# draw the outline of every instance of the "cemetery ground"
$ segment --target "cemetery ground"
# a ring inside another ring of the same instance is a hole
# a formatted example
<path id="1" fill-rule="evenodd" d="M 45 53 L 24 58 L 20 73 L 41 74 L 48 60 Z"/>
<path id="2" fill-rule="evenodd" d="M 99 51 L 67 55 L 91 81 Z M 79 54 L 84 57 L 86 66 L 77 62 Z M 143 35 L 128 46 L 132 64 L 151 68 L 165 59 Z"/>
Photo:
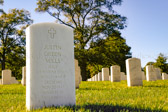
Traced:
<path id="1" fill-rule="evenodd" d="M 159 80 L 157 81 L 150 81 L 152 82 L 143 81 L 143 86 L 135 87 L 127 87 L 127 83 L 126 81 L 116 82 L 105 81 L 93 82 L 86 82 L 84 81 L 80 84 L 79 89 L 76 89 L 76 106 L 62 107 L 55 107 L 39 109 L 35 110 L 36 111 L 43 111 L 47 112 L 56 111 L 88 111 L 93 111 L 97 112 L 104 111 L 106 112 L 114 110 L 115 111 L 123 111 L 121 112 L 128 111 L 161 111 L 168 111 L 168 80 Z M 26 110 L 26 105 L 25 107 L 26 99 L 26 87 L 21 85 L 22 84 L 14 84 L 12 85 L 0 85 L 0 112 L 18 112 L 22 111 L 25 112 Z"/>

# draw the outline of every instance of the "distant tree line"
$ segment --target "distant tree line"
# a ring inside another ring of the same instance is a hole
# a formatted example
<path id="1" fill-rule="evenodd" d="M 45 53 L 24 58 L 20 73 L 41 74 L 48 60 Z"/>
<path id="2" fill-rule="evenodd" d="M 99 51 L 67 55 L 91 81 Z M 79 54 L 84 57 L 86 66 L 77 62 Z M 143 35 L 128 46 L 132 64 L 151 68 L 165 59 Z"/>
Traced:
<path id="1" fill-rule="evenodd" d="M 122 71 L 125 71 L 125 60 L 131 57 L 130 51 L 131 47 L 126 44 L 126 40 L 121 36 L 120 30 L 124 29 L 127 25 L 126 24 L 126 17 L 122 16 L 113 10 L 113 5 L 121 5 L 122 0 L 37 0 L 37 5 L 36 12 L 46 12 L 57 20 L 56 22 L 66 25 L 74 29 L 74 40 L 75 58 L 79 61 L 79 65 L 81 69 L 82 79 L 85 80 L 100 71 L 102 67 L 109 67 L 112 65 L 120 65 Z M 12 9 L 7 13 L 1 10 L 0 21 L 1 22 L 0 27 L 0 41 L 1 39 L 0 48 L 0 60 L 1 70 L 7 69 L 11 69 L 13 74 L 17 79 L 21 79 L 21 67 L 25 65 L 25 29 L 34 21 L 30 18 L 30 14 L 27 10 Z M 1 5 L 3 2 L 0 1 Z"/>

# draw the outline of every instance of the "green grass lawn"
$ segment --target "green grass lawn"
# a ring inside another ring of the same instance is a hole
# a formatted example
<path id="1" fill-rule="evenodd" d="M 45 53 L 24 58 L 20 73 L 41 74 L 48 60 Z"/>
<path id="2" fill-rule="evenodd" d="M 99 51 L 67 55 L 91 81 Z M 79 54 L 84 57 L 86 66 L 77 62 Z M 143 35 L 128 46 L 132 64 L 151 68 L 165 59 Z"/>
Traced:
<path id="1" fill-rule="evenodd" d="M 136 111 L 148 111 L 146 112 L 155 111 L 168 111 L 168 81 L 163 81 L 158 81 L 150 82 L 144 81 L 143 83 L 143 87 L 127 87 L 127 85 L 126 81 L 111 83 L 110 81 L 98 82 L 82 82 L 80 85 L 79 89 L 76 89 L 76 106 L 70 107 L 56 107 L 46 108 L 35 110 L 38 111 L 52 112 L 57 111 L 77 111 L 81 112 L 82 111 L 101 112 L 106 111 L 104 112 L 119 111 L 123 112 Z M 18 112 L 22 111 L 24 112 L 26 111 L 25 102 L 26 95 L 25 94 L 26 92 L 25 87 L 20 84 L 16 84 L 14 85 L 0 85 L 0 112 Z"/>

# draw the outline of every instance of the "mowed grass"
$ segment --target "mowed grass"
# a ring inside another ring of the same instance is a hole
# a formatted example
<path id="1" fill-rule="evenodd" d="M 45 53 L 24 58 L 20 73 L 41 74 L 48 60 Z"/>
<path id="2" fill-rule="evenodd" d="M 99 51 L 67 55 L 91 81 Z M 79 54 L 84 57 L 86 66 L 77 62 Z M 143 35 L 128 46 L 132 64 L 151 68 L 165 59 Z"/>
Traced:
<path id="1" fill-rule="evenodd" d="M 68 107 L 53 107 L 34 110 L 36 112 L 41 111 L 39 112 L 45 111 L 43 112 L 71 111 L 77 111 L 81 112 L 85 111 L 90 112 L 105 112 L 118 111 L 122 112 L 137 111 L 148 111 L 146 112 L 155 111 L 168 111 L 168 81 L 167 81 L 160 80 L 151 82 L 143 81 L 143 86 L 141 87 L 127 87 L 127 85 L 126 81 L 117 82 L 113 83 L 109 81 L 99 82 L 82 82 L 80 85 L 79 89 L 76 89 L 76 106 Z M 25 103 L 27 102 L 25 101 L 26 95 L 26 88 L 20 84 L 16 84 L 14 85 L 0 85 L 0 112 L 18 112 L 22 111 L 25 112 L 26 110 Z"/>

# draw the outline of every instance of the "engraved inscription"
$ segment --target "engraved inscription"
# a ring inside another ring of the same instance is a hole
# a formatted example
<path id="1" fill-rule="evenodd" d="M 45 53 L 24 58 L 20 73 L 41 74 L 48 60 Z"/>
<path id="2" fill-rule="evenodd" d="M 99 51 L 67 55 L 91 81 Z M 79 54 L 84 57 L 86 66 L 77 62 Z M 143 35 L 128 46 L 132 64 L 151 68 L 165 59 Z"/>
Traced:
<path id="1" fill-rule="evenodd" d="M 43 99 L 53 100 L 53 98 L 58 100 L 64 98 L 64 91 L 65 85 L 63 81 L 66 77 L 66 76 L 63 69 L 60 71 L 58 67 L 59 67 L 59 64 L 61 64 L 62 54 L 62 46 L 59 46 L 61 45 L 54 43 L 56 44 L 45 44 L 42 49 L 44 49 L 43 50 L 42 54 L 44 58 L 43 59 L 46 63 L 46 69 L 40 70 L 39 72 L 41 75 L 40 79 L 43 84 L 41 84 L 41 92 L 44 93 L 41 97 L 45 98 Z M 49 36 L 53 37 L 55 32 L 54 29 L 49 29 L 54 32 L 53 33 L 52 35 Z M 51 31 L 50 33 L 52 33 Z"/>
<path id="2" fill-rule="evenodd" d="M 54 28 L 50 28 L 50 30 L 48 30 L 49 35 L 50 33 L 50 38 L 52 38 L 53 40 L 55 33 L 56 35 L 56 30 Z"/>
<path id="3" fill-rule="evenodd" d="M 57 63 L 61 63 L 61 46 L 59 45 L 45 45 L 44 47 L 44 51 L 45 61 L 48 63 L 52 64 Z"/>

